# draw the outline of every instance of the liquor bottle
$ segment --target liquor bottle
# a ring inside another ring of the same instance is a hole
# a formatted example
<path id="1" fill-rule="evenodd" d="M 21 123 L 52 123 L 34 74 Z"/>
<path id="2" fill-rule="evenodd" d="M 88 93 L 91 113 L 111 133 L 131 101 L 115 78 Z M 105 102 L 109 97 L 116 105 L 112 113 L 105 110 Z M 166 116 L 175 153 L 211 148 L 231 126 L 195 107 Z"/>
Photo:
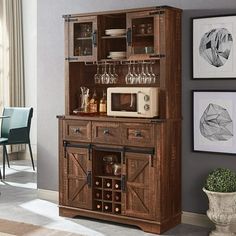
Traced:
<path id="1" fill-rule="evenodd" d="M 98 110 L 98 102 L 97 98 L 96 91 L 95 89 L 92 97 L 89 102 L 89 111 L 92 113 L 96 113 Z"/>
<path id="2" fill-rule="evenodd" d="M 106 115 L 107 111 L 107 101 L 106 94 L 103 90 L 103 96 L 100 100 L 99 105 L 99 109 L 100 115 Z"/>

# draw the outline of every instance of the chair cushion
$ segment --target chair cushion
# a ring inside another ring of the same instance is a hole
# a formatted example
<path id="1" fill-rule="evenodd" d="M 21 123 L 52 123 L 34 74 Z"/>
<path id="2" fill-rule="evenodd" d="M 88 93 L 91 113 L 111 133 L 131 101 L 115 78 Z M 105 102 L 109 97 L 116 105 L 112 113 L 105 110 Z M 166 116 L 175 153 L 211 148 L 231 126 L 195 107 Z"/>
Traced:
<path id="1" fill-rule="evenodd" d="M 4 137 L 0 138 L 0 144 L 7 143 L 8 142 L 8 138 L 2 138 Z"/>

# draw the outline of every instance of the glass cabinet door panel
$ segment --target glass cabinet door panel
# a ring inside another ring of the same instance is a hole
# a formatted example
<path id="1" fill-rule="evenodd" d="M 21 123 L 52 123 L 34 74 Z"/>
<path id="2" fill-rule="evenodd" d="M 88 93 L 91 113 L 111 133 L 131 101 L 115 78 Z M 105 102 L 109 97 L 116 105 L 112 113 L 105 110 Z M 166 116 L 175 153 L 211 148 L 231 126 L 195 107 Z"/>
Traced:
<path id="1" fill-rule="evenodd" d="M 91 17 L 80 17 L 73 19 L 72 18 L 69 22 L 69 58 L 77 59 L 79 61 L 85 61 L 96 60 L 97 58 L 97 19 L 96 15 Z"/>
<path id="2" fill-rule="evenodd" d="M 159 54 L 159 17 L 158 13 L 153 15 L 151 11 L 145 11 L 141 12 L 129 13 L 127 15 L 127 34 L 128 56 L 129 59 L 148 59 L 153 56 Z"/>

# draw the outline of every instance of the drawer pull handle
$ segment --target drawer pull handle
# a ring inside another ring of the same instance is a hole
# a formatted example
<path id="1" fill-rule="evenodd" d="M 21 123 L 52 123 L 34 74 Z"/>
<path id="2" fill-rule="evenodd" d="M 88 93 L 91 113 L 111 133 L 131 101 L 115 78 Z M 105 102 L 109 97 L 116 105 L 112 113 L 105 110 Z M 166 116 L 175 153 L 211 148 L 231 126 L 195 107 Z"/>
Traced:
<path id="1" fill-rule="evenodd" d="M 73 131 L 76 133 L 80 133 L 81 132 L 80 128 L 73 128 Z"/>
<path id="2" fill-rule="evenodd" d="M 103 131 L 104 135 L 109 135 L 109 129 L 106 129 Z"/>
<path id="3" fill-rule="evenodd" d="M 136 130 L 135 133 L 135 137 L 142 137 L 141 131 Z"/>

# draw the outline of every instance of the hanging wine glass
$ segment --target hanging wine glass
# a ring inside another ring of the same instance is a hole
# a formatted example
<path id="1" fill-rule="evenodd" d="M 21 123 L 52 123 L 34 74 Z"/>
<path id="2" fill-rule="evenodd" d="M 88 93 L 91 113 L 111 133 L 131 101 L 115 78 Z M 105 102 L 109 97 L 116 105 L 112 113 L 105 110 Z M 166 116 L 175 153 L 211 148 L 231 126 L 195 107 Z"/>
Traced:
<path id="1" fill-rule="evenodd" d="M 156 84 L 157 76 L 153 71 L 153 68 L 151 63 L 150 65 L 150 69 L 151 81 L 153 82 L 150 82 L 154 84 L 155 82 Z"/>
<path id="2" fill-rule="evenodd" d="M 110 77 L 108 73 L 107 74 L 107 69 L 106 64 L 105 62 L 104 69 L 104 73 L 103 73 L 101 78 L 102 84 L 109 84 L 110 80 Z"/>
<path id="3" fill-rule="evenodd" d="M 109 79 L 109 83 L 112 83 L 110 84 L 114 83 L 114 77 L 111 71 L 111 64 L 109 64 L 108 70 L 108 74 L 110 78 Z"/>
<path id="4" fill-rule="evenodd" d="M 128 64 L 128 72 L 126 76 L 125 75 L 125 80 L 126 84 L 131 84 L 133 76 L 133 74 L 131 72 L 131 64 Z"/>
<path id="5" fill-rule="evenodd" d="M 144 71 L 144 63 L 142 63 L 141 68 L 140 79 L 139 80 L 141 84 L 144 84 L 146 80 L 146 73 Z"/>
<path id="6" fill-rule="evenodd" d="M 99 65 L 97 65 L 97 71 L 95 75 L 94 76 L 94 83 L 96 84 L 100 84 L 101 82 L 101 74 L 99 72 Z"/>
<path id="7" fill-rule="evenodd" d="M 140 68 L 138 63 L 137 65 L 137 72 L 136 83 L 139 84 L 141 83 L 140 78 Z"/>
<path id="8" fill-rule="evenodd" d="M 114 84 L 118 83 L 118 74 L 116 73 L 115 66 L 115 62 L 113 65 L 113 82 Z"/>
<path id="9" fill-rule="evenodd" d="M 153 81 L 151 80 L 152 78 L 149 72 L 148 68 L 148 64 L 146 64 L 145 68 L 145 72 L 146 76 L 145 81 L 146 84 L 149 84 Z"/>
<path id="10" fill-rule="evenodd" d="M 139 81 L 137 81 L 138 76 L 136 72 L 135 64 L 133 64 L 132 69 L 133 79 L 132 80 L 132 84 L 135 84 Z"/>

